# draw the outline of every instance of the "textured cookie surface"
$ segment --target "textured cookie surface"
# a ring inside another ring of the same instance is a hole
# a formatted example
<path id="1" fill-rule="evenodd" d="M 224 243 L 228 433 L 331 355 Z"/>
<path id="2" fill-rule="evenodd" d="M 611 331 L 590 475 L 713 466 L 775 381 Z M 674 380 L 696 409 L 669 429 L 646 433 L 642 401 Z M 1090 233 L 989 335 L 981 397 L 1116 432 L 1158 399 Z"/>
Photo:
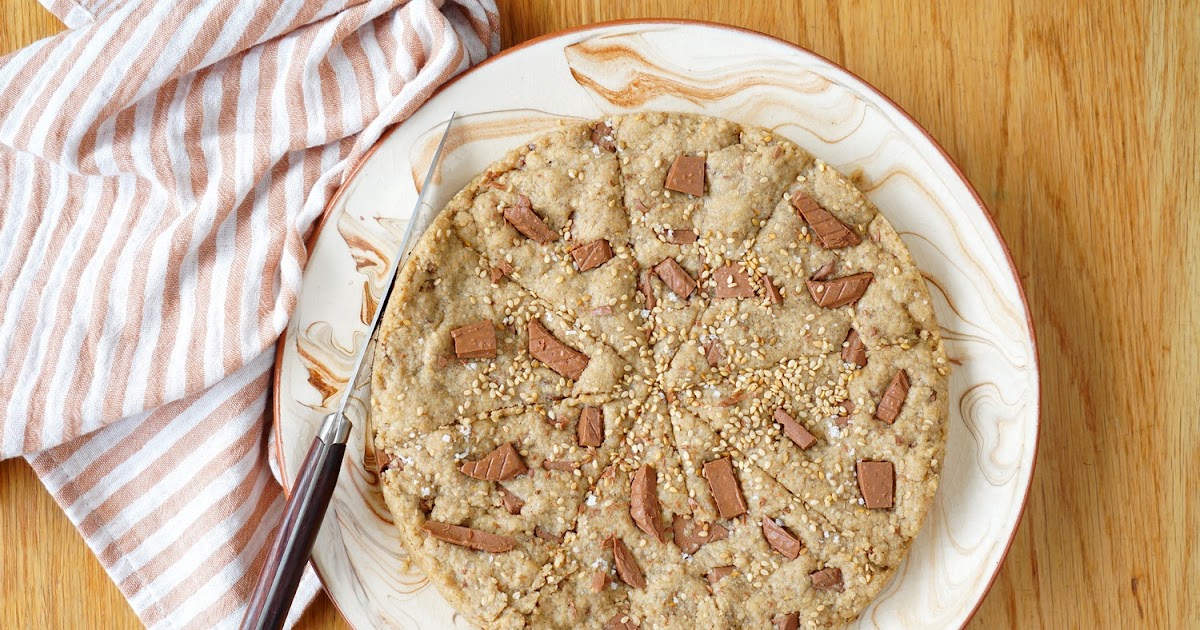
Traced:
<path id="1" fill-rule="evenodd" d="M 372 422 L 381 462 L 380 485 L 411 559 L 458 611 L 488 628 L 635 628 L 840 627 L 855 619 L 886 584 L 917 534 L 936 490 L 946 440 L 948 368 L 927 286 L 895 231 L 848 178 L 771 132 L 709 117 L 643 112 L 589 123 L 571 123 L 507 154 L 455 196 L 425 233 L 399 275 L 381 327 L 372 380 Z"/>

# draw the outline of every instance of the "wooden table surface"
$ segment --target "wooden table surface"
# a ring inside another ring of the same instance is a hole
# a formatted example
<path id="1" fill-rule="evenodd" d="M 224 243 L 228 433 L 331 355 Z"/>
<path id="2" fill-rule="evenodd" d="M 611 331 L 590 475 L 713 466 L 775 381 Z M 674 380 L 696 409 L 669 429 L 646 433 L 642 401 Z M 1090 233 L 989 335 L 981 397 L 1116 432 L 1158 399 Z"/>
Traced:
<path id="1" fill-rule="evenodd" d="M 1023 277 L 1040 342 L 1042 422 L 1039 462 L 1023 522 L 1006 562 L 971 626 L 1070 628 L 1200 626 L 1200 597 L 1190 592 L 1189 577 L 1200 573 L 1200 419 L 1195 412 L 1200 364 L 1200 128 L 1196 116 L 1200 81 L 1200 5 L 1178 2 L 1093 3 L 1088 0 L 987 2 L 725 2 L 708 5 L 686 0 L 632 2 L 500 0 L 505 47 L 564 27 L 617 18 L 663 16 L 707 19 L 763 31 L 809 48 L 850 69 L 891 97 L 932 133 L 963 169 L 991 210 Z M 0 462 L 0 628 L 36 618 L 38 627 L 135 628 L 138 621 L 83 542 L 22 460 Z M 0 0 L 0 55 L 57 32 L 63 27 L 34 0 Z M 346 627 L 323 594 L 299 624 L 305 629 Z"/>

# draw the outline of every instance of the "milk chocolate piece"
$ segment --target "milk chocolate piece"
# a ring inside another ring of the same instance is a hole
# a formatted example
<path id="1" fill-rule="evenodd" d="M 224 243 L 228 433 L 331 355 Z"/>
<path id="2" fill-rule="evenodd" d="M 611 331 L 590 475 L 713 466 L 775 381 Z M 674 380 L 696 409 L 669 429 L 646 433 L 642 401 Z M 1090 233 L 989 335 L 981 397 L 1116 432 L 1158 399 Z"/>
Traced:
<path id="1" fill-rule="evenodd" d="M 890 425 L 894 423 L 902 408 L 908 393 L 910 386 L 906 371 L 902 369 L 897 372 L 884 392 L 876 410 L 875 417 Z"/>
<path id="2" fill-rule="evenodd" d="M 817 440 L 805 427 L 794 419 L 782 408 L 777 408 L 773 414 L 773 418 L 782 425 L 785 435 L 803 450 L 806 450 L 815 444 Z"/>
<path id="3" fill-rule="evenodd" d="M 851 399 L 847 398 L 840 402 L 839 405 L 842 410 L 842 415 L 847 415 L 853 414 L 856 409 L 856 403 Z"/>
<path id="4" fill-rule="evenodd" d="M 635 474 L 632 481 L 631 488 L 630 516 L 639 529 L 654 537 L 660 543 L 665 542 L 657 491 L 657 476 L 655 468 L 648 464 L 643 464 Z"/>
<path id="5" fill-rule="evenodd" d="M 573 248 L 570 253 L 579 272 L 584 272 L 599 267 L 614 256 L 609 242 L 605 239 L 598 239 Z"/>
<path id="6" fill-rule="evenodd" d="M 851 363 L 860 367 L 864 367 L 867 363 L 867 358 L 865 345 L 862 341 L 858 333 L 855 329 L 851 328 L 848 332 L 841 353 L 842 360 L 847 363 Z"/>
<path id="7" fill-rule="evenodd" d="M 791 613 L 776 615 L 772 620 L 773 625 L 776 630 L 798 630 L 799 626 L 799 612 L 793 612 Z"/>
<path id="8" fill-rule="evenodd" d="M 510 443 L 506 443 L 479 460 L 464 462 L 460 469 L 462 473 L 474 478 L 490 481 L 500 481 L 507 480 L 524 473 L 528 470 L 516 448 Z"/>
<path id="9" fill-rule="evenodd" d="M 723 348 L 722 344 L 719 339 L 713 338 L 707 341 L 701 343 L 705 350 L 705 358 L 710 367 L 715 367 L 720 364 L 724 357 Z"/>
<path id="10" fill-rule="evenodd" d="M 715 285 L 714 294 L 716 298 L 748 298 L 755 296 L 749 280 L 749 275 L 741 265 L 736 263 L 728 263 L 714 270 L 713 275 Z"/>
<path id="11" fill-rule="evenodd" d="M 654 271 L 673 292 L 681 298 L 688 299 L 694 291 L 697 285 L 695 280 L 689 275 L 687 271 L 672 258 L 666 258 L 654 267 Z"/>
<path id="12" fill-rule="evenodd" d="M 829 278 L 836 271 L 837 265 L 837 261 L 831 261 L 824 264 L 810 275 L 810 280 L 824 280 Z"/>
<path id="13" fill-rule="evenodd" d="M 497 487 L 500 492 L 503 506 L 507 512 L 513 515 L 518 515 L 525 504 L 523 500 L 500 484 L 497 484 Z"/>
<path id="14" fill-rule="evenodd" d="M 607 152 L 616 152 L 616 147 L 613 130 L 606 122 L 597 122 L 592 125 L 590 137 L 591 142 Z"/>
<path id="15" fill-rule="evenodd" d="M 679 155 L 674 161 L 669 169 L 664 182 L 664 187 L 670 190 L 685 193 L 697 197 L 703 196 L 705 177 L 705 157 Z"/>
<path id="16" fill-rule="evenodd" d="M 615 536 L 611 538 L 617 575 L 625 583 L 634 588 L 644 588 L 646 584 L 643 574 L 630 551 L 622 541 Z"/>
<path id="17" fill-rule="evenodd" d="M 679 547 L 682 552 L 690 555 L 695 553 L 706 544 L 722 540 L 728 537 L 728 530 L 716 522 L 706 525 L 697 523 L 692 519 L 676 514 L 672 523 L 675 544 Z"/>
<path id="18" fill-rule="evenodd" d="M 494 325 L 489 318 L 476 323 L 454 329 L 450 333 L 453 340 L 457 359 L 497 358 L 497 343 Z"/>
<path id="19" fill-rule="evenodd" d="M 643 270 L 639 275 L 638 290 L 642 293 L 645 300 L 645 305 L 646 309 L 651 310 L 655 308 L 657 304 L 656 297 L 654 293 L 649 270 Z"/>
<path id="20" fill-rule="evenodd" d="M 887 461 L 881 461 L 859 460 L 856 464 L 856 474 L 859 488 L 864 500 L 864 505 L 870 509 L 887 509 L 893 507 L 895 478 L 893 462 Z"/>
<path id="21" fill-rule="evenodd" d="M 781 291 L 773 282 L 769 276 L 765 275 L 764 274 L 763 279 L 765 291 L 769 299 L 772 304 L 781 304 L 783 301 L 783 297 Z"/>
<path id="22" fill-rule="evenodd" d="M 811 295 L 818 305 L 825 308 L 836 308 L 853 303 L 861 298 L 874 278 L 873 274 L 868 271 L 852 275 L 825 281 L 807 280 L 806 283 Z"/>
<path id="23" fill-rule="evenodd" d="M 525 236 L 543 245 L 557 239 L 559 234 L 547 226 L 543 221 L 533 210 L 529 198 L 523 194 L 518 196 L 518 200 L 515 205 L 504 209 L 503 216 L 515 229 Z"/>
<path id="24" fill-rule="evenodd" d="M 498 283 L 502 278 L 510 276 L 513 271 L 512 265 L 506 261 L 502 260 L 495 266 L 490 269 L 490 279 L 493 284 Z"/>
<path id="25" fill-rule="evenodd" d="M 580 447 L 599 447 L 604 439 L 603 410 L 599 407 L 588 406 L 581 410 L 577 426 L 577 440 Z"/>
<path id="26" fill-rule="evenodd" d="M 681 245 L 691 244 L 697 242 L 697 234 L 694 230 L 689 228 L 673 229 L 668 228 L 665 234 L 667 242 L 672 244 Z"/>
<path id="27" fill-rule="evenodd" d="M 638 630 L 639 626 L 634 622 L 632 617 L 627 613 L 622 612 L 616 614 L 605 623 L 604 630 Z"/>
<path id="28" fill-rule="evenodd" d="M 543 469 L 567 472 L 572 472 L 580 467 L 580 463 L 556 460 L 543 460 L 542 465 Z"/>
<path id="29" fill-rule="evenodd" d="M 594 593 L 598 593 L 608 587 L 611 582 L 611 578 L 606 571 L 596 570 L 591 583 L 591 591 Z"/>
<path id="30" fill-rule="evenodd" d="M 527 328 L 529 337 L 528 348 L 530 354 L 533 358 L 543 362 L 551 369 L 562 376 L 574 380 L 578 380 L 588 365 L 590 359 L 586 355 L 564 344 L 557 339 L 536 319 L 530 319 Z"/>
<path id="31" fill-rule="evenodd" d="M 744 499 L 729 456 L 703 464 L 703 474 L 709 484 L 715 502 L 721 517 L 727 519 L 731 519 L 742 514 L 747 511 L 747 505 Z"/>
<path id="32" fill-rule="evenodd" d="M 764 516 L 762 520 L 762 528 L 765 539 L 772 548 L 789 559 L 795 559 L 799 556 L 803 546 L 800 540 L 795 537 L 783 527 L 776 523 L 772 518 Z"/>
<path id="33" fill-rule="evenodd" d="M 810 573 L 813 587 L 816 590 L 832 591 L 843 592 L 843 580 L 841 570 L 837 568 L 830 567 Z"/>
<path id="34" fill-rule="evenodd" d="M 732 565 L 717 566 L 707 572 L 706 577 L 710 584 L 715 584 L 726 577 L 736 572 L 736 567 Z"/>
<path id="35" fill-rule="evenodd" d="M 821 246 L 826 249 L 837 249 L 857 245 L 862 241 L 859 235 L 839 220 L 831 213 L 822 207 L 806 193 L 798 191 L 792 196 L 791 203 L 800 215 L 813 229 Z"/>
<path id="36" fill-rule="evenodd" d="M 511 550 L 516 546 L 516 541 L 509 537 L 455 525 L 433 521 L 427 521 L 422 527 L 434 537 L 443 541 L 472 549 L 494 553 L 503 553 Z"/>
<path id="37" fill-rule="evenodd" d="M 540 525 L 535 527 L 534 534 L 535 536 L 544 540 L 558 544 L 562 544 L 564 537 L 561 533 L 557 534 L 543 528 Z"/>
<path id="38" fill-rule="evenodd" d="M 737 390 L 732 395 L 718 403 L 718 407 L 728 407 L 737 404 L 749 396 L 749 392 L 742 390 Z"/>

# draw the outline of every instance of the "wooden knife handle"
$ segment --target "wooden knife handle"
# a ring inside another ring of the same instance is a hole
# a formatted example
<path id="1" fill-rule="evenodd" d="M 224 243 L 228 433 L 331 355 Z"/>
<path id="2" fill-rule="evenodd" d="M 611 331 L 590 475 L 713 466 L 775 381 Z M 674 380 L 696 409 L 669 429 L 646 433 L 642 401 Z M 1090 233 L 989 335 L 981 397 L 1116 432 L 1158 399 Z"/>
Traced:
<path id="1" fill-rule="evenodd" d="M 273 544 L 266 557 L 241 626 L 243 630 L 274 630 L 282 627 L 311 553 L 312 548 L 335 487 L 346 447 L 344 440 L 331 439 L 324 426 L 313 443 L 301 467 L 292 493 L 287 502 L 283 516 Z M 330 423 L 331 416 L 326 418 L 326 424 Z"/>

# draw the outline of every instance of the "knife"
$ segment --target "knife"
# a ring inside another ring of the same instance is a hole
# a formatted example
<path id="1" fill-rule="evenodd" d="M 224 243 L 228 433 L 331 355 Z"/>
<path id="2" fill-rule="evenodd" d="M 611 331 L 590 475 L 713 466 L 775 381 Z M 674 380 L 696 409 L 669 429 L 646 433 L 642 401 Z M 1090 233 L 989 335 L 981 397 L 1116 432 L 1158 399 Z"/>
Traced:
<path id="1" fill-rule="evenodd" d="M 433 210 L 423 205 L 456 115 L 452 113 L 435 151 L 400 245 L 385 274 L 384 293 L 371 319 L 368 340 L 358 352 L 348 381 L 336 412 L 326 415 L 300 468 L 273 544 L 265 559 L 241 626 L 243 630 L 279 629 L 283 626 L 337 482 L 351 426 L 345 414 L 353 391 L 363 383 L 376 332 L 392 290 L 392 286 L 401 262 L 432 217 Z"/>

